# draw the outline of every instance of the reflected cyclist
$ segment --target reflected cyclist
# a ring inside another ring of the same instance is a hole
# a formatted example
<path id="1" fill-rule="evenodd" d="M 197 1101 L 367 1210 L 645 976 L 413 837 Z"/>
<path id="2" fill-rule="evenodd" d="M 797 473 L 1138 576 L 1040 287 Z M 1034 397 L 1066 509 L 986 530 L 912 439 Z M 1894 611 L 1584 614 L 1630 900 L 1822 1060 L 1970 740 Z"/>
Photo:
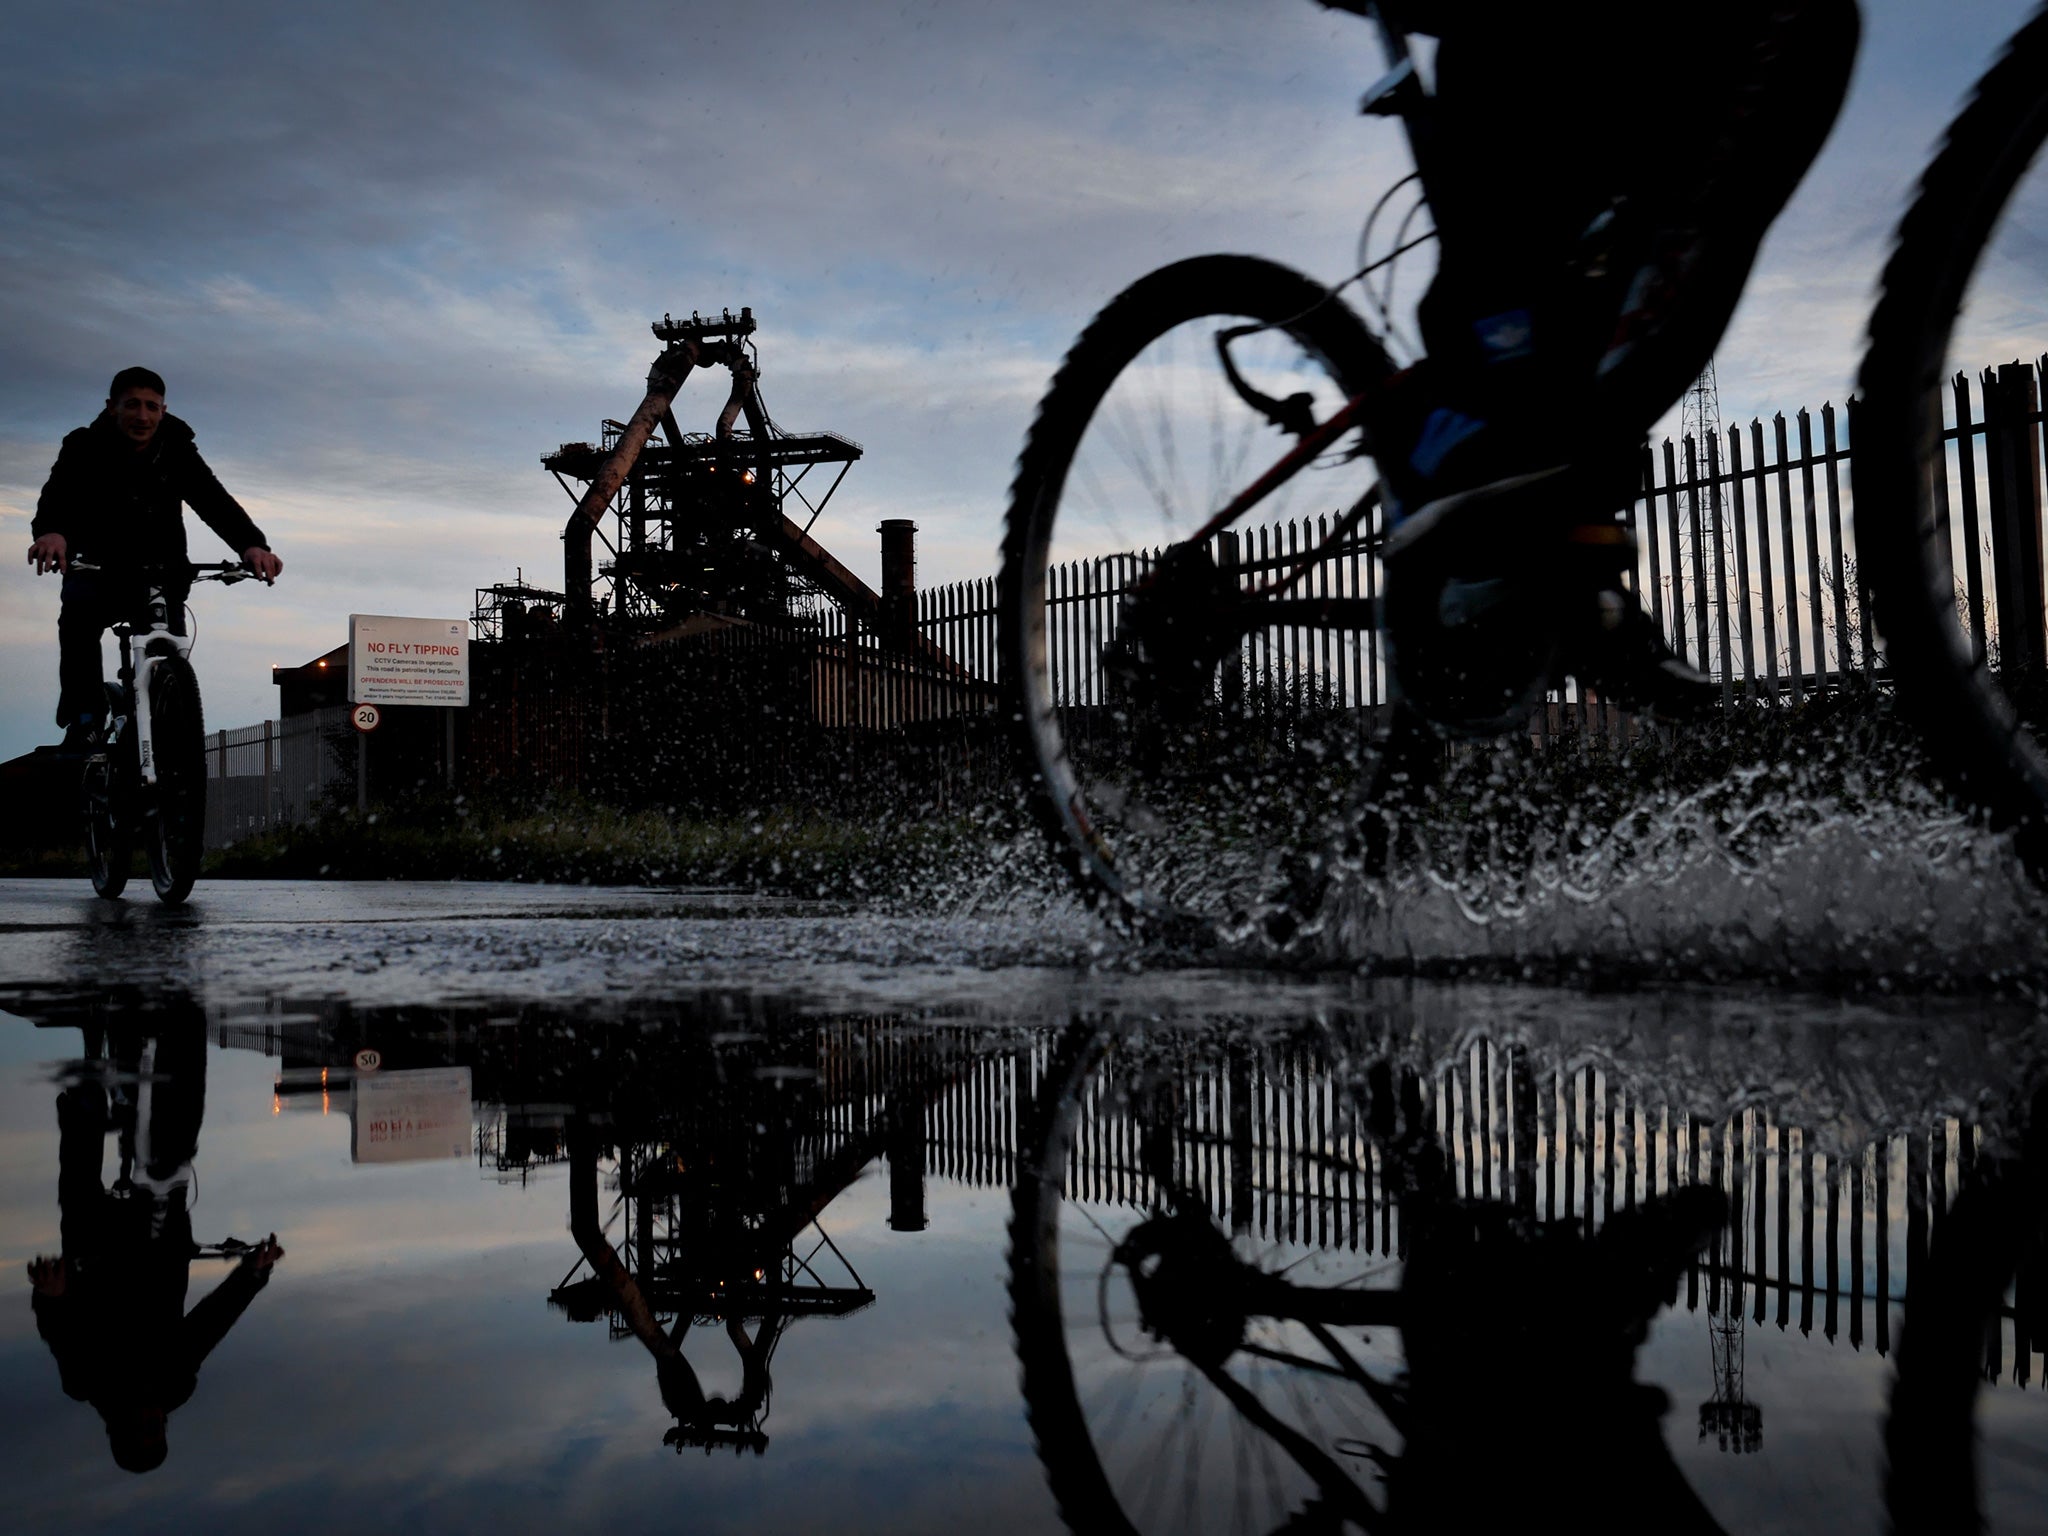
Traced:
<path id="1" fill-rule="evenodd" d="M 53 1353 L 66 1395 L 92 1405 L 103 1419 L 115 1463 L 130 1472 L 150 1472 L 167 1457 L 167 1417 L 193 1396 L 200 1367 L 263 1287 L 284 1252 L 273 1234 L 244 1251 L 224 1281 L 186 1312 L 191 1260 L 196 1256 L 189 1209 L 205 1085 L 204 1023 L 195 1013 L 158 1027 L 153 1039 L 128 1026 L 114 1030 L 115 1093 L 97 1077 L 75 1082 L 58 1095 L 61 1256 L 38 1256 L 28 1267 L 38 1331 Z M 111 1188 L 103 1183 L 102 1164 L 109 1126 L 119 1132 L 120 1172 Z"/>

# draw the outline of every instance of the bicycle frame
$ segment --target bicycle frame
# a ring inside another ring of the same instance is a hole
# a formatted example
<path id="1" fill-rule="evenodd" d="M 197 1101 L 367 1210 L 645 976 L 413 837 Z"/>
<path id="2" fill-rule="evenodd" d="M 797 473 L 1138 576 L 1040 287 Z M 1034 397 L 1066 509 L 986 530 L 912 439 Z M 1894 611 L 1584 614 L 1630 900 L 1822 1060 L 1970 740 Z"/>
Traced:
<path id="1" fill-rule="evenodd" d="M 169 609 L 163 585 L 153 583 L 148 590 L 149 627 L 143 633 L 143 652 L 139 666 L 132 661 L 132 625 L 113 626 L 121 652 L 120 680 L 129 702 L 136 736 L 140 779 L 144 786 L 154 788 L 158 778 L 153 746 L 153 724 L 149 702 L 151 681 L 155 671 L 167 655 L 188 659 L 194 642 L 191 636 L 174 634 L 169 625 Z"/>
<path id="2" fill-rule="evenodd" d="M 147 627 L 139 630 L 130 622 L 110 626 L 120 648 L 119 684 L 126 699 L 136 736 L 140 784 L 153 789 L 158 782 L 150 704 L 150 684 L 157 668 L 166 657 L 189 659 L 196 638 L 175 633 L 170 626 L 170 608 L 163 581 L 152 574 L 146 589 Z M 240 564 L 226 564 L 190 567 L 193 580 L 214 580 L 231 583 L 245 578 L 250 573 Z M 102 572 L 104 566 L 73 560 L 70 569 L 85 572 Z M 134 657 L 133 641 L 139 633 L 143 649 L 139 664 Z"/>
<path id="3" fill-rule="evenodd" d="M 1387 19 L 1380 5 L 1369 3 L 1356 8 L 1374 23 L 1390 67 L 1366 93 L 1360 107 L 1364 115 L 1396 117 L 1402 122 L 1424 201 L 1429 202 L 1433 183 L 1434 98 L 1423 88 L 1407 34 Z M 1373 399 L 1368 393 L 1352 397 L 1324 422 L 1302 433 L 1295 445 L 1191 535 L 1186 542 L 1199 545 L 1233 524 L 1357 426 Z M 1359 497 L 1335 523 L 1327 540 L 1305 552 L 1290 571 L 1269 583 L 1257 596 L 1271 598 L 1294 584 L 1322 551 L 1345 538 L 1381 498 L 1377 484 Z M 1232 332 L 1217 338 L 1225 371 L 1248 404 L 1262 409 L 1260 401 L 1240 381 L 1226 351 Z M 1347 605 L 1323 615 L 1328 627 L 1345 627 L 1355 621 Z M 1365 268 L 1361 277 L 1412 248 L 1403 244 L 1381 261 Z"/>

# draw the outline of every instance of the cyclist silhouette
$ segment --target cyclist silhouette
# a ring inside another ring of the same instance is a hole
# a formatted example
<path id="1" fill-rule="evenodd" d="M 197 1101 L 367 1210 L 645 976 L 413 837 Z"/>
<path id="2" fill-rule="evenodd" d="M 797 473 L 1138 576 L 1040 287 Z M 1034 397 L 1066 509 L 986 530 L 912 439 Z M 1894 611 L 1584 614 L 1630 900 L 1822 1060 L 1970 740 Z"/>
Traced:
<path id="1" fill-rule="evenodd" d="M 1437 722 L 1493 731 L 1518 716 L 1531 631 L 1560 630 L 1566 669 L 1622 704 L 1686 715 L 1714 701 L 1706 678 L 1672 654 L 1621 579 L 1635 551 L 1611 513 L 1635 494 L 1642 437 L 1703 369 L 1734 311 L 1765 233 L 1817 154 L 1840 110 L 1861 29 L 1856 0 L 1735 0 L 1703 24 L 1693 11 L 1616 0 L 1540 8 L 1494 0 L 1322 0 L 1438 39 L 1435 116 L 1417 155 L 1427 157 L 1440 266 L 1418 312 L 1426 358 L 1398 379 L 1372 433 L 1393 516 L 1386 558 L 1386 624 L 1402 691 Z"/>
<path id="2" fill-rule="evenodd" d="M 38 1331 L 53 1353 L 66 1395 L 91 1404 L 103 1419 L 114 1461 L 128 1472 L 150 1472 L 167 1457 L 167 1417 L 192 1397 L 202 1363 L 262 1289 L 283 1252 L 273 1234 L 243 1253 L 225 1280 L 187 1312 L 184 1304 L 196 1247 L 189 1214 L 193 1157 L 205 1105 L 204 1019 L 191 1007 L 143 1030 L 128 1024 L 113 1030 L 114 1094 L 97 1074 L 73 1083 L 58 1095 L 61 1257 L 38 1256 L 28 1267 Z M 102 1164 L 109 1125 L 119 1132 L 120 1171 L 111 1189 L 103 1183 Z M 88 1026 L 88 1055 L 99 1054 L 96 1026 Z"/>
<path id="3" fill-rule="evenodd" d="M 41 574 L 54 569 L 64 576 L 59 624 L 61 692 L 56 716 L 69 749 L 91 748 L 107 712 L 100 644 L 105 628 L 142 610 L 147 592 L 133 570 L 143 566 L 184 566 L 187 556 L 181 507 L 188 503 L 259 577 L 272 582 L 283 568 L 262 533 L 199 455 L 190 426 L 164 410 L 164 380 L 150 369 L 130 367 L 114 375 L 104 410 L 90 424 L 67 435 L 38 501 L 28 558 Z M 182 636 L 187 582 L 166 585 L 171 631 Z M 91 560 L 98 571 L 70 571 L 73 559 Z"/>

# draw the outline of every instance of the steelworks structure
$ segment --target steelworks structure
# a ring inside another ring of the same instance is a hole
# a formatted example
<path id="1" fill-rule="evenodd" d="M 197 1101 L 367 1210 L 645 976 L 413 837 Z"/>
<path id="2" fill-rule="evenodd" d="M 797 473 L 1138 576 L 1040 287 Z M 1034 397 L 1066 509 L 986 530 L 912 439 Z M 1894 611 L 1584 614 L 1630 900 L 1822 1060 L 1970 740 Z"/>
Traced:
<path id="1" fill-rule="evenodd" d="M 656 634 L 702 615 L 784 625 L 814 617 L 829 602 L 886 636 L 907 641 L 908 623 L 897 623 L 891 605 L 812 538 L 811 528 L 863 448 L 837 432 L 787 433 L 770 420 L 762 400 L 753 311 L 746 307 L 711 318 L 695 313 L 681 322 L 666 315 L 650 329 L 664 347 L 649 372 L 645 397 L 626 422 L 605 421 L 600 443 L 566 443 L 541 460 L 577 501 L 565 529 L 564 622 L 585 631 L 599 621 L 631 633 Z M 722 366 L 732 377 L 728 396 L 711 432 L 684 432 L 676 418 L 673 401 L 693 372 Z M 604 543 L 607 557 L 593 567 L 592 539 Z M 786 513 L 792 497 L 805 514 L 801 524 Z M 821 490 L 813 472 L 832 474 Z"/>

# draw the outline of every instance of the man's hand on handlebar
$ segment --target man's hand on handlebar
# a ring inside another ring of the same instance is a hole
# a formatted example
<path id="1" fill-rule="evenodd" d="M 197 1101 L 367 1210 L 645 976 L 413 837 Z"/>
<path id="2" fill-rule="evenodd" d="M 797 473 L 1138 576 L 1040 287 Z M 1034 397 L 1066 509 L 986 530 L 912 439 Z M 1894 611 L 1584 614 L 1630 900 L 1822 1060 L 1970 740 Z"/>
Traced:
<path id="1" fill-rule="evenodd" d="M 52 570 L 68 574 L 69 566 L 68 542 L 63 534 L 53 532 L 36 539 L 30 547 L 27 558 L 36 565 L 38 576 Z"/>
<path id="2" fill-rule="evenodd" d="M 267 584 L 271 584 L 282 571 L 284 562 L 269 549 L 259 546 L 253 546 L 243 552 L 243 560 L 252 572 Z"/>

